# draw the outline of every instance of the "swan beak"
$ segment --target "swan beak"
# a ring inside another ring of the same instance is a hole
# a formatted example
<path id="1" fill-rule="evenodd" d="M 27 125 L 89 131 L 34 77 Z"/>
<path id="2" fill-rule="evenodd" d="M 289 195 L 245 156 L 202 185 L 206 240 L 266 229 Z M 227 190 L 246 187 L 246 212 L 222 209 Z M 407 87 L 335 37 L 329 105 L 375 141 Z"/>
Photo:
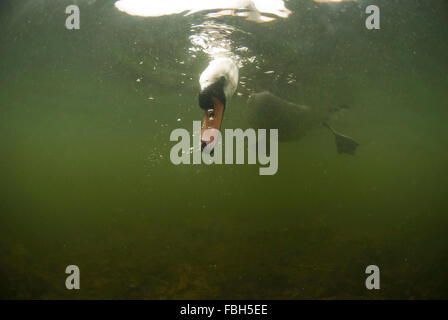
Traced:
<path id="1" fill-rule="evenodd" d="M 201 131 L 201 151 L 203 151 L 206 146 L 213 143 L 212 148 L 216 142 L 214 142 L 215 130 L 220 130 L 221 125 L 223 117 L 224 110 L 224 106 L 220 100 L 214 97 L 212 97 L 213 104 L 213 108 L 205 110 L 202 128 Z"/>

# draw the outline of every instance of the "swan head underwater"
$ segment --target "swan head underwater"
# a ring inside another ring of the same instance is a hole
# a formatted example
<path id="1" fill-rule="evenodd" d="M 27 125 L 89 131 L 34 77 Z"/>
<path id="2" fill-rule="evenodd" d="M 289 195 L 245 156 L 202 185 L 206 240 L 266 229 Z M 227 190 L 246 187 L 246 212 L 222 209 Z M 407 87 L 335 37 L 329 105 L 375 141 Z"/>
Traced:
<path id="1" fill-rule="evenodd" d="M 228 103 L 235 92 L 238 84 L 238 67 L 235 61 L 231 58 L 217 58 L 211 61 L 208 66 L 201 75 L 199 80 L 200 86 L 200 91 L 198 99 L 199 105 L 204 112 L 203 122 L 200 139 L 201 139 L 201 150 L 204 150 L 205 146 L 216 143 L 214 140 L 214 134 L 215 130 L 220 130 L 224 112 Z"/>

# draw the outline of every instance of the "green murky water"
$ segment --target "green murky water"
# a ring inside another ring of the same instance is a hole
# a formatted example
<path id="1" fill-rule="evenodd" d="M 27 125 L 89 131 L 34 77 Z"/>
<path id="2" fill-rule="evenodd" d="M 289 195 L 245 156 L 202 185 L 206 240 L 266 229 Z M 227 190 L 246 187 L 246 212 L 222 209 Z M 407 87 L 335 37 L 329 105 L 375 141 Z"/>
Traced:
<path id="1" fill-rule="evenodd" d="M 448 7 L 445 1 L 362 1 L 333 5 L 318 5 L 310 0 L 285 2 L 294 13 L 288 18 L 261 25 L 235 17 L 208 20 L 201 13 L 185 17 L 179 15 L 148 19 L 129 16 L 115 9 L 110 1 L 2 1 L 0 56 L 0 297 L 41 299 L 106 298 L 178 299 L 182 298 L 317 299 L 340 298 L 409 299 L 448 298 L 447 190 L 448 138 L 448 63 L 447 57 Z M 245 106 L 249 93 L 267 90 L 287 100 L 314 106 L 349 105 L 351 109 L 340 112 L 330 121 L 335 128 L 356 138 L 361 145 L 355 156 L 337 155 L 332 136 L 325 128 L 315 127 L 301 140 L 279 143 L 279 170 L 275 176 L 258 176 L 258 165 L 173 166 L 169 159 L 171 130 L 178 128 L 192 129 L 192 121 L 203 118 L 197 104 L 198 78 L 210 58 L 192 45 L 190 37 L 205 20 L 224 23 L 236 29 L 228 36 L 243 61 L 240 86 L 225 115 L 224 128 L 248 127 Z M 377 4 L 381 10 L 381 30 L 369 31 L 364 26 L 366 4 Z M 65 30 L 65 6 L 77 2 L 81 11 L 81 30 Z M 65 268 L 72 263 L 81 269 L 81 290 L 70 291 L 65 288 Z M 381 290 L 365 289 L 365 268 L 373 263 L 381 269 Z"/>

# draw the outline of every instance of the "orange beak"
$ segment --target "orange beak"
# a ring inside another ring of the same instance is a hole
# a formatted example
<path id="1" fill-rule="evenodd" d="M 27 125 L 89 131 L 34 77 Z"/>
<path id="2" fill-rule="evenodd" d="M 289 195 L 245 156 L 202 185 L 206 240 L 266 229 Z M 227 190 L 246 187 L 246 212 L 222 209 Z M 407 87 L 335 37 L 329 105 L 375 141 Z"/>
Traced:
<path id="1" fill-rule="evenodd" d="M 213 104 L 213 108 L 205 110 L 202 128 L 200 137 L 201 141 L 201 150 L 204 150 L 205 147 L 214 141 L 213 129 L 217 130 L 219 131 L 221 126 L 224 110 L 224 106 L 218 98 L 212 97 Z"/>

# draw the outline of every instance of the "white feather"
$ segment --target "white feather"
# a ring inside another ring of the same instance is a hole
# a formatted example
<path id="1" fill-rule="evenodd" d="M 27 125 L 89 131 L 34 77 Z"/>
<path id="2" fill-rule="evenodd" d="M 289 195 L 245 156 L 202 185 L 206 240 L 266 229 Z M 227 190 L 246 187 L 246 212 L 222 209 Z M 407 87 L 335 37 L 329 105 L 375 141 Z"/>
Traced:
<path id="1" fill-rule="evenodd" d="M 225 78 L 224 93 L 227 101 L 229 101 L 235 92 L 237 88 L 238 82 L 238 67 L 234 60 L 230 58 L 223 57 L 217 58 L 211 61 L 208 66 L 203 72 L 200 77 L 199 83 L 202 90 L 206 88 L 215 82 L 219 80 L 222 76 Z"/>

